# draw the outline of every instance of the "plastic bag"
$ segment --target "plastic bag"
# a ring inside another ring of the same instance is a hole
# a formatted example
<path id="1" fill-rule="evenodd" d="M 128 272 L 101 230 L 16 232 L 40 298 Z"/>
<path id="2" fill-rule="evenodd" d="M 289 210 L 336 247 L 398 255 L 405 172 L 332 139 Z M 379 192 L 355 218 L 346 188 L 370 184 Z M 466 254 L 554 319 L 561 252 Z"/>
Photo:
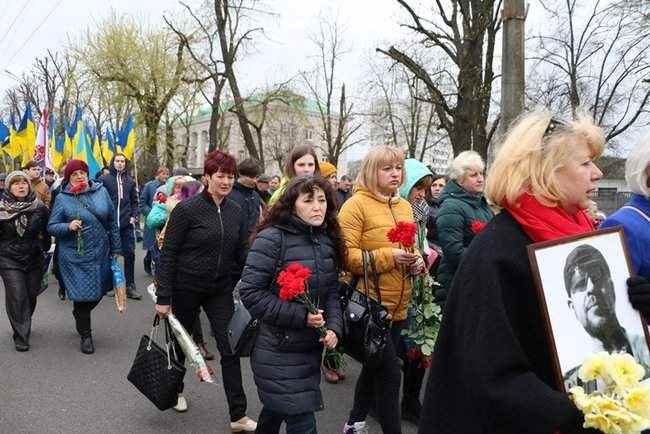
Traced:
<path id="1" fill-rule="evenodd" d="M 115 301 L 117 309 L 119 313 L 123 313 L 126 308 L 126 284 L 124 274 L 118 262 L 116 257 L 111 258 L 111 264 L 113 287 L 115 294 Z"/>

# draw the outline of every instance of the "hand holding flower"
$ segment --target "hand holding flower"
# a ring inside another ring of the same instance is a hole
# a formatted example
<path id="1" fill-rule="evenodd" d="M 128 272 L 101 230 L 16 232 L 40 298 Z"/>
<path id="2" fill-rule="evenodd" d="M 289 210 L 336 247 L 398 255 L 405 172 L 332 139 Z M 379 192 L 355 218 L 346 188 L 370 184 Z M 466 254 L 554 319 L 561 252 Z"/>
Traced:
<path id="1" fill-rule="evenodd" d="M 401 265 L 405 265 L 407 266 L 413 264 L 419 257 L 414 253 L 408 252 L 404 250 L 400 249 L 393 249 L 393 256 L 396 264 Z"/>
<path id="2" fill-rule="evenodd" d="M 335 333 L 331 330 L 327 330 L 325 336 L 320 339 L 320 343 L 321 341 L 327 349 L 332 349 L 336 347 L 338 343 L 338 339 Z"/>
<path id="3" fill-rule="evenodd" d="M 324 311 L 319 309 L 317 314 L 308 313 L 307 317 L 306 326 L 312 328 L 318 328 L 324 326 L 325 322 L 322 314 L 323 312 Z"/>
<path id="4" fill-rule="evenodd" d="M 70 222 L 68 227 L 70 231 L 75 232 L 76 232 L 82 229 L 83 222 L 79 219 L 75 219 Z"/>

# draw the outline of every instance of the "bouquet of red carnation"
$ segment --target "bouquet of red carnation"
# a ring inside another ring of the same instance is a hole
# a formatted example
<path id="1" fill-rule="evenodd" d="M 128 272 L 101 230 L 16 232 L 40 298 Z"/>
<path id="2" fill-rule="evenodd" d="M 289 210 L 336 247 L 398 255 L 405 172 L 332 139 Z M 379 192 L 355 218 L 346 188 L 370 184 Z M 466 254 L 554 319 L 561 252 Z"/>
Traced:
<path id="1" fill-rule="evenodd" d="M 279 298 L 284 301 L 291 301 L 295 300 L 306 305 L 309 313 L 315 315 L 320 313 L 307 294 L 308 280 L 311 275 L 311 269 L 295 262 L 288 265 L 286 269 L 280 272 L 276 280 L 280 287 L 279 294 Z M 325 337 L 327 331 L 323 325 L 316 329 L 320 336 Z"/>
<path id="2" fill-rule="evenodd" d="M 487 223 L 479 220 L 473 220 L 471 223 L 470 228 L 472 232 L 476 235 L 482 231 L 487 225 Z"/>
<path id="3" fill-rule="evenodd" d="M 412 249 L 415 244 L 416 240 L 417 230 L 417 224 L 413 222 L 403 221 L 397 222 L 395 227 L 389 230 L 387 235 L 389 240 L 394 243 L 398 243 L 402 246 L 407 249 Z"/>
<path id="4" fill-rule="evenodd" d="M 84 254 L 84 243 L 81 229 L 76 232 L 76 252 L 79 256 Z M 77 197 L 81 193 L 85 191 L 88 187 L 88 183 L 86 181 L 82 181 L 75 185 L 70 188 L 70 192 Z M 76 215 L 76 220 L 80 220 L 80 214 L 78 208 Z"/>

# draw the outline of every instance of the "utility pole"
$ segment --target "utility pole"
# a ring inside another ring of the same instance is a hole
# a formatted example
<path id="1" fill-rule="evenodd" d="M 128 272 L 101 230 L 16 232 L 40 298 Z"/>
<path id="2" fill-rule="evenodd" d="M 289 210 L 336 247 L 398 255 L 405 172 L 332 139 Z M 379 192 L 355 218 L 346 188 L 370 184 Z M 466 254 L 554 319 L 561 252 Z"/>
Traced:
<path id="1" fill-rule="evenodd" d="M 503 25 L 502 44 L 501 108 L 500 117 L 498 133 L 490 145 L 489 157 L 490 163 L 494 159 L 500 143 L 504 138 L 508 128 L 513 120 L 522 113 L 524 105 L 525 69 L 525 19 L 527 14 L 525 0 L 505 0 L 502 12 Z"/>

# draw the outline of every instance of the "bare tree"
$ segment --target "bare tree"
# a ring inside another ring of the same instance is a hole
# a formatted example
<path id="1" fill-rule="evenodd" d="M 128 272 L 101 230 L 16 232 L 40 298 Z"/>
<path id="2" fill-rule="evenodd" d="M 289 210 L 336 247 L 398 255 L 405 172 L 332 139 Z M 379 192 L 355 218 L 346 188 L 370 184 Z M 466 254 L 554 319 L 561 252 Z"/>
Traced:
<path id="1" fill-rule="evenodd" d="M 489 143 L 499 122 L 494 122 L 488 131 L 488 120 L 491 103 L 492 87 L 495 76 L 493 66 L 496 36 L 501 27 L 501 0 L 450 0 L 445 2 L 436 0 L 431 18 L 426 18 L 415 10 L 415 1 L 397 0 L 411 20 L 402 26 L 413 31 L 420 41 L 421 46 L 434 50 L 453 66 L 431 71 L 403 49 L 392 46 L 388 50 L 376 49 L 408 69 L 427 87 L 430 102 L 434 105 L 440 127 L 448 133 L 450 142 L 455 153 L 470 149 L 477 150 L 485 159 Z M 443 77 L 451 90 L 441 87 L 438 75 Z"/>
<path id="2" fill-rule="evenodd" d="M 337 68 L 348 50 L 345 46 L 344 31 L 336 18 L 321 17 L 318 32 L 310 37 L 316 48 L 316 66 L 312 71 L 300 73 L 311 97 L 316 101 L 322 126 L 321 134 L 324 144 L 323 150 L 328 161 L 336 166 L 342 153 L 359 141 L 351 141 L 351 137 L 361 128 L 361 123 L 354 123 L 353 104 L 347 99 L 345 83 L 338 79 Z"/>
<path id="3" fill-rule="evenodd" d="M 368 91 L 373 99 L 373 103 L 368 114 L 373 128 L 385 132 L 385 141 L 396 146 L 405 146 L 409 157 L 424 160 L 426 153 L 447 140 L 446 134 L 441 133 L 437 127 L 435 107 L 432 103 L 428 102 L 428 92 L 421 81 L 402 65 L 397 64 L 390 67 L 383 62 L 378 62 L 371 59 L 369 63 L 369 79 L 367 85 Z M 424 62 L 424 58 L 419 61 Z"/>
<path id="4" fill-rule="evenodd" d="M 621 6 L 598 0 L 590 4 L 586 13 L 580 9 L 577 0 L 561 0 L 542 3 L 550 18 L 559 24 L 551 34 L 541 34 L 536 37 L 537 53 L 531 58 L 540 66 L 550 67 L 557 95 L 573 116 L 579 108 L 587 108 L 594 122 L 605 128 L 607 141 L 612 140 L 634 125 L 647 125 L 650 121 L 647 116 L 647 108 L 650 97 L 650 85 L 646 80 L 650 67 L 650 46 L 648 29 L 640 26 L 634 14 L 621 12 Z"/>

